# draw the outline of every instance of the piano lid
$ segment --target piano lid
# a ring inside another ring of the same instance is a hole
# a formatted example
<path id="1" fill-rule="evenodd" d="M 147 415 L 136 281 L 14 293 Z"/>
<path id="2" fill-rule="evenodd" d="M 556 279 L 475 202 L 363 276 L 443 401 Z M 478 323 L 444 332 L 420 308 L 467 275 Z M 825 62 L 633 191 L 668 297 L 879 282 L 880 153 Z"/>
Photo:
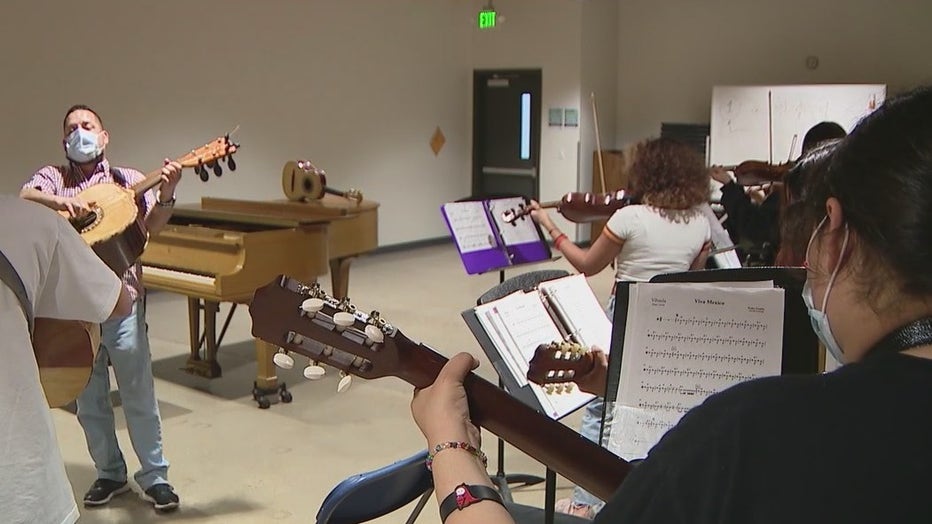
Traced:
<path id="1" fill-rule="evenodd" d="M 367 200 L 360 202 L 332 195 L 325 195 L 322 199 L 305 202 L 293 201 L 284 199 L 259 201 L 208 197 L 203 197 L 200 205 L 201 209 L 205 210 L 251 214 L 297 221 L 304 223 L 326 222 L 351 218 L 376 210 L 379 206 L 378 202 Z"/>

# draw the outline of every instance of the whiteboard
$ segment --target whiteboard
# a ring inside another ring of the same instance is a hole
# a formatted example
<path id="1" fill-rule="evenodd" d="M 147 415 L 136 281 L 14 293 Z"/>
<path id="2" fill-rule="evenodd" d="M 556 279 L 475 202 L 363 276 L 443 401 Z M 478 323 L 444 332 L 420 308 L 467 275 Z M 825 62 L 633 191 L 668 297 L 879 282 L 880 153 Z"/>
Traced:
<path id="1" fill-rule="evenodd" d="M 798 158 L 801 153 L 803 137 L 812 126 L 823 121 L 834 121 L 850 132 L 860 119 L 879 107 L 886 95 L 886 86 L 881 84 L 826 84 L 822 85 L 743 86 L 717 86 L 713 88 L 710 128 L 709 161 L 711 165 L 734 165 L 746 160 L 759 160 L 780 163 Z"/>

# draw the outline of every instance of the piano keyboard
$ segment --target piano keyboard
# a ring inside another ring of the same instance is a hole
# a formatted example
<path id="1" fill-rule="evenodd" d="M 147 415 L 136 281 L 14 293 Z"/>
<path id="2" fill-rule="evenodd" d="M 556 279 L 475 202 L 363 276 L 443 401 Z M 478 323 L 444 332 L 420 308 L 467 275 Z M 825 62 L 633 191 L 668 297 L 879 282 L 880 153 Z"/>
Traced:
<path id="1" fill-rule="evenodd" d="M 165 280 L 204 286 L 214 288 L 216 281 L 215 277 L 151 266 L 143 265 L 143 275 L 146 276 L 160 278 Z"/>

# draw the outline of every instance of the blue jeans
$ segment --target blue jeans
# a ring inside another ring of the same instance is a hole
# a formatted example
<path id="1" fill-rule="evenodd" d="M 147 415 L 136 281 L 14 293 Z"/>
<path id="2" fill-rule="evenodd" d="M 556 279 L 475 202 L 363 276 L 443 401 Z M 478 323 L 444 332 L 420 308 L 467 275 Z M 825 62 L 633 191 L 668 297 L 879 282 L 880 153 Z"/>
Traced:
<path id="1" fill-rule="evenodd" d="M 145 317 L 145 303 L 141 298 L 134 305 L 131 313 L 127 317 L 108 320 L 101 325 L 101 343 L 88 385 L 77 399 L 77 417 L 84 430 L 90 454 L 95 464 L 98 478 L 120 481 L 127 481 L 127 468 L 116 437 L 113 408 L 110 398 L 110 387 L 108 361 L 113 367 L 132 444 L 142 468 L 133 476 L 143 491 L 158 483 L 167 483 L 168 461 L 163 457 L 160 414 L 155 396 L 150 354 Z"/>
<path id="2" fill-rule="evenodd" d="M 601 397 L 596 397 L 586 405 L 579 432 L 584 437 L 596 443 L 600 443 L 600 433 L 602 426 L 602 422 L 604 407 L 604 399 Z M 604 505 L 604 501 L 587 491 L 578 486 L 573 489 L 572 502 L 579 505 L 587 505 L 596 510 L 600 509 Z M 609 299 L 606 309 L 609 320 L 612 321 L 614 314 L 614 294 Z M 610 423 L 611 414 L 609 414 L 606 421 L 606 425 Z M 601 348 L 607 350 L 610 348 Z"/>

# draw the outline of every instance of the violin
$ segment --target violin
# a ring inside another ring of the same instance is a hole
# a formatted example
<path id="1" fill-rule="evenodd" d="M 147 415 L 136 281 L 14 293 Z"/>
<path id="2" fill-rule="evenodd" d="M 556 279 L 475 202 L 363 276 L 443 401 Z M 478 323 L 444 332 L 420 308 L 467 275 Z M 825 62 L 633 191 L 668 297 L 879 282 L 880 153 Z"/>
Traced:
<path id="1" fill-rule="evenodd" d="M 726 166 L 724 169 L 734 172 L 738 184 L 745 186 L 759 186 L 767 183 L 782 182 L 784 175 L 790 171 L 795 165 L 795 161 L 790 161 L 779 164 L 773 164 L 765 161 L 747 160 L 735 166 Z"/>
<path id="2" fill-rule="evenodd" d="M 638 203 L 638 199 L 622 190 L 611 193 L 605 193 L 597 194 L 593 193 L 571 192 L 564 195 L 561 200 L 540 203 L 540 208 L 556 208 L 558 212 L 568 220 L 575 223 L 587 223 L 607 219 L 617 210 L 625 206 Z M 502 218 L 504 222 L 514 225 L 517 220 L 529 214 L 533 209 L 529 206 L 523 204 L 518 207 L 502 212 Z"/>

